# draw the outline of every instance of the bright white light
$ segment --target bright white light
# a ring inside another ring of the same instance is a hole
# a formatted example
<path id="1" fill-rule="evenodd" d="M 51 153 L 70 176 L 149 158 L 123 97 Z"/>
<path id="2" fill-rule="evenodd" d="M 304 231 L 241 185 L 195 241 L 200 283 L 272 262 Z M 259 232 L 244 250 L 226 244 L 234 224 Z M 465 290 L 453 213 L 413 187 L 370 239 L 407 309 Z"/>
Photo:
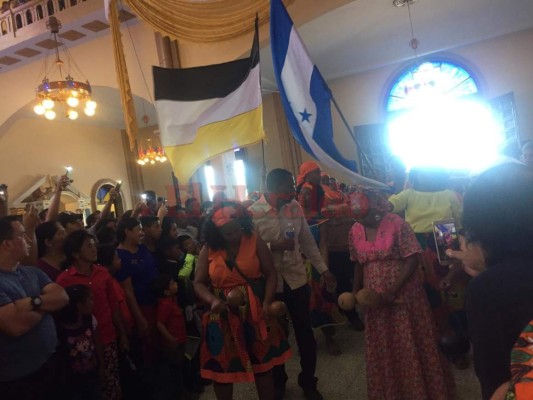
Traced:
<path id="1" fill-rule="evenodd" d="M 88 116 L 93 116 L 95 113 L 95 109 L 93 108 L 87 108 L 87 106 L 84 110 L 85 114 Z"/>
<path id="2" fill-rule="evenodd" d="M 76 107 L 79 103 L 79 99 L 75 97 L 69 97 L 67 100 L 67 104 L 71 107 Z"/>
<path id="3" fill-rule="evenodd" d="M 238 185 L 242 185 L 246 186 L 245 166 L 243 160 L 235 160 L 234 163 L 234 168 L 235 184 Z M 248 193 L 247 189 L 245 189 L 245 193 L 244 194 L 246 198 L 248 194 Z"/>
<path id="4" fill-rule="evenodd" d="M 56 115 L 56 113 L 52 110 L 48 109 L 44 114 L 45 118 L 49 119 L 47 120 L 51 120 L 55 119 Z"/>
<path id="5" fill-rule="evenodd" d="M 38 115 L 42 115 L 46 112 L 46 108 L 40 103 L 34 107 L 34 112 Z"/>
<path id="6" fill-rule="evenodd" d="M 94 101 L 90 100 L 86 102 L 86 108 L 93 109 L 93 110 L 97 107 L 97 103 Z"/>
<path id="7" fill-rule="evenodd" d="M 50 99 L 45 99 L 44 101 L 43 99 L 42 105 L 47 109 L 52 109 L 54 106 L 54 101 Z"/>
<path id="8" fill-rule="evenodd" d="M 498 151 L 504 141 L 504 136 L 501 128 L 494 119 L 489 108 L 482 103 L 469 100 L 443 100 L 429 102 L 404 113 L 389 122 L 388 127 L 389 141 L 392 152 L 404 162 L 408 170 L 414 167 L 441 167 L 450 170 L 473 170 L 492 163 L 498 156 Z"/>
<path id="9" fill-rule="evenodd" d="M 215 180 L 214 171 L 213 167 L 209 165 L 205 165 L 204 168 L 204 173 L 206 181 L 206 185 L 207 187 L 209 200 L 213 200 L 214 192 L 212 188 L 215 184 Z"/>
<path id="10" fill-rule="evenodd" d="M 77 112 L 74 110 L 69 110 L 67 115 L 70 120 L 76 120 L 78 117 L 78 112 Z"/>

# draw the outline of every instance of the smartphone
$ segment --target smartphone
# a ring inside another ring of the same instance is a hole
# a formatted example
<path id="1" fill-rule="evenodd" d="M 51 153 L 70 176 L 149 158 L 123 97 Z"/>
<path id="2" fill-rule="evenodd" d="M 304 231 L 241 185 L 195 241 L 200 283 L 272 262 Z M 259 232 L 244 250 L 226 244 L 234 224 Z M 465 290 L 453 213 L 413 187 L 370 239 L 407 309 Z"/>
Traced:
<path id="1" fill-rule="evenodd" d="M 73 168 L 70 166 L 68 166 L 64 169 L 66 169 L 65 177 L 66 176 L 68 177 L 70 173 L 71 173 Z"/>
<path id="2" fill-rule="evenodd" d="M 446 219 L 433 222 L 433 231 L 437 253 L 438 258 L 440 265 L 449 265 L 452 263 L 452 259 L 446 255 L 446 250 L 460 250 L 459 236 L 454 219 Z"/>
<path id="3" fill-rule="evenodd" d="M 113 188 L 118 191 L 119 190 L 120 190 L 122 183 L 122 181 L 118 181 L 115 187 Z"/>

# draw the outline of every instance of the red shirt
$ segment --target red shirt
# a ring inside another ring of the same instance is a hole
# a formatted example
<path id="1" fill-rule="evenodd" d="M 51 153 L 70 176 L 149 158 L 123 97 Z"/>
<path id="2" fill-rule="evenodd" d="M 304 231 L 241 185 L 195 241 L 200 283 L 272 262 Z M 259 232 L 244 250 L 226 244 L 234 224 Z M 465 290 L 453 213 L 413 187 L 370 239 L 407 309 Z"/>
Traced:
<path id="1" fill-rule="evenodd" d="M 112 279 L 112 283 L 115 294 L 118 304 L 121 315 L 125 324 L 126 331 L 130 333 L 134 325 L 134 320 L 127 304 L 125 293 L 121 285 L 116 279 Z"/>
<path id="2" fill-rule="evenodd" d="M 36 265 L 37 267 L 47 274 L 50 279 L 55 282 L 62 271 L 56 268 L 55 268 L 49 264 L 41 258 L 37 261 Z"/>
<path id="3" fill-rule="evenodd" d="M 117 309 L 118 305 L 117 300 L 113 286 L 113 278 L 105 268 L 94 264 L 90 276 L 79 273 L 74 267 L 70 267 L 59 275 L 56 282 L 63 287 L 79 284 L 87 285 L 91 290 L 94 302 L 94 309 L 93 313 L 98 323 L 98 331 L 103 345 L 107 345 L 114 341 L 117 337 L 114 325 L 112 319 L 112 312 Z"/>
<path id="4" fill-rule="evenodd" d="M 157 311 L 157 322 L 163 324 L 167 329 L 170 334 L 176 338 L 179 344 L 185 343 L 186 337 L 185 320 L 183 314 L 174 297 L 166 297 L 158 300 Z"/>

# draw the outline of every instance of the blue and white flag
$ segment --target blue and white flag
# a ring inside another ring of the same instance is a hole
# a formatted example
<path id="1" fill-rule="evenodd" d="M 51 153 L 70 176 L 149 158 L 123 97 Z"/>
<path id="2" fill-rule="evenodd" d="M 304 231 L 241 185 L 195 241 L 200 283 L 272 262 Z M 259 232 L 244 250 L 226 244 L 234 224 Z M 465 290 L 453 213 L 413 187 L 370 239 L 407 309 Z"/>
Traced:
<path id="1" fill-rule="evenodd" d="M 331 111 L 332 94 L 324 79 L 312 61 L 281 0 L 271 0 L 271 46 L 274 71 L 289 125 L 297 142 L 302 146 L 305 151 L 326 166 L 351 177 L 353 181 L 349 183 L 370 187 L 386 187 L 381 183 L 364 177 L 358 174 L 356 162 L 343 157 L 338 150 L 333 140 L 333 129 Z"/>

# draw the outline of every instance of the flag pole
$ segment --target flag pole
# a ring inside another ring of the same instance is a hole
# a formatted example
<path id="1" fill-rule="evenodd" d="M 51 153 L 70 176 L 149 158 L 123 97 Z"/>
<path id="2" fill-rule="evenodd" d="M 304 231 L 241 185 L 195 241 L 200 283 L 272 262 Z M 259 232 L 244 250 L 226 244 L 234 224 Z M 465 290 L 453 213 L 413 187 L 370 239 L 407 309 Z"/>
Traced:
<path id="1" fill-rule="evenodd" d="M 333 95 L 331 95 L 332 101 L 337 111 L 349 133 L 351 137 L 354 141 L 356 145 L 364 159 L 367 163 L 372 172 L 377 175 L 377 171 L 375 169 L 373 165 L 370 161 L 367 155 L 364 151 L 356 137 L 347 120 L 341 110 Z M 360 171 L 362 174 L 362 163 L 359 159 L 359 165 Z"/>
<path id="2" fill-rule="evenodd" d="M 264 140 L 263 138 L 261 142 L 262 148 L 262 168 L 261 179 L 260 192 L 263 193 L 266 191 L 266 173 L 267 169 L 265 161 L 265 153 Z"/>

